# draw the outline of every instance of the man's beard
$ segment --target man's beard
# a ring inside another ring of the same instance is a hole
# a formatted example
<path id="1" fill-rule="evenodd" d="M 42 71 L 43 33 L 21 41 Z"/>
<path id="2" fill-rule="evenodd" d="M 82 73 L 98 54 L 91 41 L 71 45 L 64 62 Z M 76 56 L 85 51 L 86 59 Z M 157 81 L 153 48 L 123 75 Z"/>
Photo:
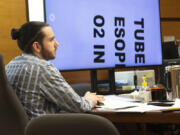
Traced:
<path id="1" fill-rule="evenodd" d="M 48 60 L 55 59 L 55 56 L 52 54 L 54 53 L 47 50 L 43 48 L 45 47 L 42 47 L 41 54 L 43 58 L 43 59 Z"/>

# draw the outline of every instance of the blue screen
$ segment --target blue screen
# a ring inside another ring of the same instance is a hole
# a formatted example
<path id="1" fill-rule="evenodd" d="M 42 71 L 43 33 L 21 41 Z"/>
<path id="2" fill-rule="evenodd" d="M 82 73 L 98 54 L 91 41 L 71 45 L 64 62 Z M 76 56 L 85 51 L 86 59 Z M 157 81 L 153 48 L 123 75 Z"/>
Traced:
<path id="1" fill-rule="evenodd" d="M 129 67 L 158 65 L 162 64 L 161 34 L 160 27 L 159 0 L 45 0 L 45 5 L 46 21 L 52 28 L 55 34 L 56 40 L 60 43 L 56 55 L 56 59 L 51 61 L 59 70 L 76 70 L 83 69 L 106 68 L 118 67 L 125 66 Z"/>

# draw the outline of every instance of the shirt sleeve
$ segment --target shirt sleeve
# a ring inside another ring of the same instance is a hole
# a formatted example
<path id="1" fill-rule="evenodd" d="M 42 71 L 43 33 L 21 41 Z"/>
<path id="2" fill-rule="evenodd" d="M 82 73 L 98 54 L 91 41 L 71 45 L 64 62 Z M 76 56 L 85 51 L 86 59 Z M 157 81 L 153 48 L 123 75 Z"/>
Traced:
<path id="1" fill-rule="evenodd" d="M 42 73 L 41 74 L 41 81 L 42 79 L 40 86 L 42 92 L 48 100 L 49 100 L 53 102 L 58 105 L 61 109 L 70 112 L 85 112 L 90 110 L 94 107 L 92 101 L 84 97 L 80 97 L 72 88 L 64 79 L 58 70 L 52 65 L 47 65 L 49 66 L 45 66 Z"/>

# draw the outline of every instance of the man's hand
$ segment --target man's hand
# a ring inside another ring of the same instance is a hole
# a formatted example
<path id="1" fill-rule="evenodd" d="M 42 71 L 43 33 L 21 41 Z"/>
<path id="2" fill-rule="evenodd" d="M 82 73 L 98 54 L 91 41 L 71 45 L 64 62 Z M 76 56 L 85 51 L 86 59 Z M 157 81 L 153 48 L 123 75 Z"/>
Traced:
<path id="1" fill-rule="evenodd" d="M 94 105 L 95 106 L 96 106 L 98 101 L 104 101 L 104 96 L 102 95 L 96 95 L 96 93 L 86 92 L 84 96 L 86 98 L 92 101 Z"/>

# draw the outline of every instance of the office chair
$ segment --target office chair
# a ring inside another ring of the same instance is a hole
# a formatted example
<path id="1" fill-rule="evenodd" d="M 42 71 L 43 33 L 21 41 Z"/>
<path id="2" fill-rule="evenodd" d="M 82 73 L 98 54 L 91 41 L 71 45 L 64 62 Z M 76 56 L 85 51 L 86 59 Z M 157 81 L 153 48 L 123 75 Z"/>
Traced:
<path id="1" fill-rule="evenodd" d="M 2 55 L 0 55 L 0 134 L 3 135 L 24 135 L 24 131 L 25 127 L 28 122 L 28 118 L 24 110 L 24 109 L 15 93 L 11 86 L 9 84 L 6 75 L 4 66 L 3 59 Z"/>
<path id="2" fill-rule="evenodd" d="M 95 115 L 84 113 L 85 114 L 79 113 L 67 113 L 65 114 L 49 115 L 37 117 L 34 119 L 29 123 L 28 124 L 26 131 L 26 135 L 56 135 L 57 133 L 56 131 L 58 130 L 60 134 L 61 135 L 119 135 L 119 133 L 112 123 L 108 120 L 102 117 Z M 51 127 L 49 130 L 49 125 L 51 125 Z"/>
<path id="3" fill-rule="evenodd" d="M 75 84 L 71 84 L 71 86 L 75 92 L 79 94 L 80 96 L 84 96 L 87 91 L 93 92 L 91 88 L 91 84 L 89 83 L 79 83 Z"/>
<path id="4" fill-rule="evenodd" d="M 90 114 L 72 113 L 53 114 L 40 116 L 35 118 L 31 120 L 28 120 L 28 118 L 25 112 L 23 107 L 11 86 L 9 85 L 5 71 L 5 69 L 2 56 L 0 53 L 0 135 L 119 135 L 118 131 L 110 121 L 102 117 Z"/>

